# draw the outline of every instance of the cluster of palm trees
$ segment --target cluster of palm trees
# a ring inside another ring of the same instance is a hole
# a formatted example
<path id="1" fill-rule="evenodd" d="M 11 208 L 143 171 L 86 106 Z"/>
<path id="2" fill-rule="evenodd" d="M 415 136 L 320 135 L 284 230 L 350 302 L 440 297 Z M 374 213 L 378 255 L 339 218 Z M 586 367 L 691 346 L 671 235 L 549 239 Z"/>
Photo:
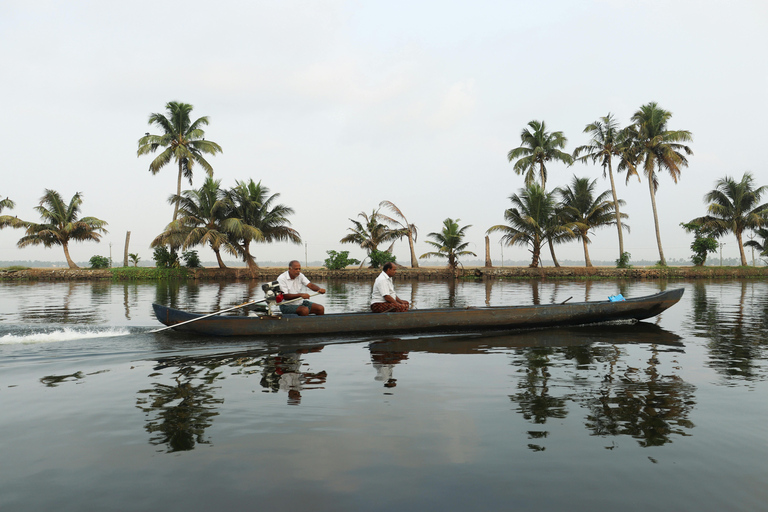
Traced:
<path id="1" fill-rule="evenodd" d="M 220 251 L 241 257 L 251 272 L 258 267 L 251 250 L 251 244 L 280 241 L 301 242 L 300 234 L 291 227 L 288 217 L 294 213 L 292 208 L 276 202 L 280 194 L 270 194 L 269 188 L 251 179 L 247 181 L 237 181 L 234 187 L 226 190 L 221 188 L 221 181 L 208 177 L 199 189 L 187 190 L 169 197 L 168 202 L 177 206 L 178 216 L 151 243 L 152 247 L 168 246 L 174 249 L 186 249 L 199 245 L 207 245 L 214 251 L 219 268 L 226 268 Z"/>
<path id="2" fill-rule="evenodd" d="M 672 114 L 652 102 L 640 107 L 632 117 L 632 124 L 621 129 L 611 113 L 586 126 L 583 132 L 592 135 L 589 144 L 578 147 L 572 154 L 562 151 L 568 141 L 562 132 L 548 132 L 544 121 L 531 121 L 521 134 L 521 145 L 508 153 L 508 158 L 517 174 L 524 175 L 526 188 L 510 197 L 514 206 L 504 214 L 510 224 L 505 231 L 504 226 L 495 226 L 488 231 L 501 231 L 505 233 L 504 239 L 508 244 L 529 243 L 534 254 L 533 267 L 539 264 L 537 248 L 544 241 L 548 242 L 555 264 L 558 265 L 553 248 L 554 243 L 577 237 L 586 245 L 589 241 L 587 227 L 572 224 L 567 230 L 562 222 L 546 218 L 555 214 L 557 202 L 546 192 L 547 162 L 558 161 L 570 165 L 577 161 L 599 163 L 610 178 L 614 220 L 610 223 L 617 225 L 619 237 L 619 260 L 627 259 L 623 242 L 623 215 L 620 210 L 622 203 L 617 196 L 613 173 L 613 160 L 617 160 L 617 172 L 626 172 L 627 182 L 633 175 L 640 179 L 640 171 L 648 180 L 661 265 L 666 265 L 661 239 L 655 197 L 659 182 L 659 173 L 666 170 L 676 184 L 682 168 L 688 165 L 686 155 L 692 155 L 691 149 L 682 143 L 692 140 L 690 131 L 669 129 L 668 124 Z M 536 189 L 534 184 L 537 174 L 542 184 Z M 551 224 L 560 225 L 560 229 L 551 228 Z M 525 237 L 531 242 L 520 242 Z M 586 183 L 578 186 L 583 190 Z M 538 212 L 536 208 L 546 209 Z M 521 214 L 527 218 L 518 218 Z"/>

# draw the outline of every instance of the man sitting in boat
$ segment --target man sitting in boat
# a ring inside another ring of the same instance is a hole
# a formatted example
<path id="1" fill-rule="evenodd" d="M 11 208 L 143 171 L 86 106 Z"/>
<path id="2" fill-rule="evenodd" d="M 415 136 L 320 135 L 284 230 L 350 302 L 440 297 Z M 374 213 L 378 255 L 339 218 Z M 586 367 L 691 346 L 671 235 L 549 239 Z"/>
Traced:
<path id="1" fill-rule="evenodd" d="M 397 270 L 396 265 L 390 261 L 384 264 L 382 273 L 376 279 L 372 290 L 371 309 L 374 313 L 387 312 L 404 312 L 409 310 L 409 302 L 401 299 L 396 295 L 392 278 L 395 274 Z"/>
<path id="2" fill-rule="evenodd" d="M 301 266 L 299 261 L 294 260 L 289 263 L 289 269 L 277 277 L 277 280 L 283 293 L 283 301 L 302 298 L 304 301 L 297 301 L 291 304 L 280 305 L 280 309 L 283 314 L 296 314 L 300 316 L 306 316 L 310 314 L 320 315 L 324 315 L 324 307 L 319 304 L 308 301 L 310 295 L 303 290 L 308 289 L 321 294 L 325 294 L 326 290 L 310 282 L 308 278 L 301 273 Z"/>

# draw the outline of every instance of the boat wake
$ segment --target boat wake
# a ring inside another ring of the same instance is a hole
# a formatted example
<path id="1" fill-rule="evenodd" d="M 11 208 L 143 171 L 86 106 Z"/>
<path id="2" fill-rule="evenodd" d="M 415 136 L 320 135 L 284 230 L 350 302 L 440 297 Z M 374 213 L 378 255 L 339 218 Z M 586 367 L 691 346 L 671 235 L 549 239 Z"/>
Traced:
<path id="1" fill-rule="evenodd" d="M 52 343 L 86 339 L 105 338 L 132 334 L 128 328 L 109 328 L 102 330 L 90 329 L 57 328 L 44 331 L 20 333 L 9 333 L 4 335 L 0 335 L 0 345 L 28 344 L 39 343 Z"/>

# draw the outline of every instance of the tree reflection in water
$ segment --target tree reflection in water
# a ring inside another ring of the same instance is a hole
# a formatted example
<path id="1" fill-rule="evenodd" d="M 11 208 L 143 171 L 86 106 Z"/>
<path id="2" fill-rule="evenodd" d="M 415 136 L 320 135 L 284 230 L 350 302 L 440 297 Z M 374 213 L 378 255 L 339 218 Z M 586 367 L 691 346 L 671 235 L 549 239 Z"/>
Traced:
<path id="1" fill-rule="evenodd" d="M 197 368 L 190 366 L 181 366 L 175 372 L 174 384 L 153 383 L 153 387 L 138 392 L 145 395 L 137 400 L 137 406 L 145 412 L 147 417 L 145 428 L 151 435 L 150 443 L 156 445 L 166 445 L 168 453 L 180 451 L 192 450 L 196 444 L 209 444 L 204 435 L 206 429 L 212 425 L 213 418 L 218 415 L 216 407 L 224 401 L 214 396 L 214 388 L 211 384 L 216 378 L 217 373 L 213 373 L 207 368 Z"/>
<path id="2" fill-rule="evenodd" d="M 764 380 L 767 376 L 765 363 L 768 346 L 768 338 L 765 334 L 768 323 L 768 301 L 763 283 L 743 281 L 738 281 L 738 299 L 735 303 L 729 295 L 722 302 L 707 294 L 707 283 L 698 281 L 694 283 L 691 315 L 696 335 L 708 339 L 707 345 L 710 357 L 708 364 L 728 381 L 734 384 L 740 381 Z"/>
<path id="3" fill-rule="evenodd" d="M 613 362 L 609 364 L 609 371 L 605 374 L 599 396 L 585 401 L 589 411 L 586 425 L 593 435 L 606 436 L 628 435 L 638 440 L 639 444 L 644 447 L 659 446 L 672 442 L 671 435 L 687 436 L 686 430 L 695 427 L 688 417 L 695 403 L 694 398 L 695 386 L 684 381 L 678 375 L 662 375 L 659 371 L 659 348 L 654 344 L 651 349 L 651 356 L 644 371 L 630 367 L 624 368 L 621 374 L 615 374 L 616 366 Z"/>
<path id="4" fill-rule="evenodd" d="M 585 425 L 592 435 L 603 436 L 627 435 L 637 439 L 642 447 L 658 446 L 671 442 L 673 435 L 687 435 L 686 430 L 694 427 L 689 418 L 694 402 L 695 386 L 685 382 L 677 375 L 664 375 L 659 371 L 660 349 L 658 345 L 650 345 L 650 355 L 645 369 L 632 368 L 626 364 L 626 352 L 617 345 L 605 342 L 607 336 L 595 336 L 594 343 L 557 347 L 547 346 L 516 349 L 511 365 L 519 367 L 521 377 L 517 384 L 520 391 L 508 397 L 517 405 L 516 411 L 534 425 L 544 425 L 552 419 L 564 419 L 569 413 L 568 402 L 587 408 Z M 551 434 L 544 427 L 528 431 L 529 440 L 540 442 Z M 531 443 L 527 446 L 534 451 L 544 451 L 546 446 Z M 588 376 L 595 374 L 596 369 L 602 377 L 598 382 Z M 563 342 L 567 341 L 568 334 L 566 330 L 560 332 Z M 651 331 L 648 335 L 658 336 Z"/>

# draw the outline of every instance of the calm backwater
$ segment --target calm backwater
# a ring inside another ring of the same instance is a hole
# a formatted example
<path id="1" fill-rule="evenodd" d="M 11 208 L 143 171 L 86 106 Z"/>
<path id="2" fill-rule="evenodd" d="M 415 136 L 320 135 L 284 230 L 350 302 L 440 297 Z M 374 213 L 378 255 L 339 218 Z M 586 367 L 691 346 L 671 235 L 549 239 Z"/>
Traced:
<path id="1" fill-rule="evenodd" d="M 260 283 L 0 283 L 0 511 L 180 511 L 278 508 L 282 510 L 345 511 L 506 510 L 588 511 L 600 510 L 751 511 L 768 509 L 768 283 L 761 281 L 697 281 L 571 281 L 395 282 L 399 294 L 420 308 L 605 300 L 609 295 L 640 296 L 675 287 L 686 288 L 681 302 L 658 317 L 643 323 L 486 334 L 265 340 L 206 338 L 173 332 L 147 333 L 162 326 L 152 317 L 151 302 L 208 313 L 261 296 Z M 331 312 L 364 310 L 371 283 L 319 282 L 329 293 L 318 300 Z"/>

